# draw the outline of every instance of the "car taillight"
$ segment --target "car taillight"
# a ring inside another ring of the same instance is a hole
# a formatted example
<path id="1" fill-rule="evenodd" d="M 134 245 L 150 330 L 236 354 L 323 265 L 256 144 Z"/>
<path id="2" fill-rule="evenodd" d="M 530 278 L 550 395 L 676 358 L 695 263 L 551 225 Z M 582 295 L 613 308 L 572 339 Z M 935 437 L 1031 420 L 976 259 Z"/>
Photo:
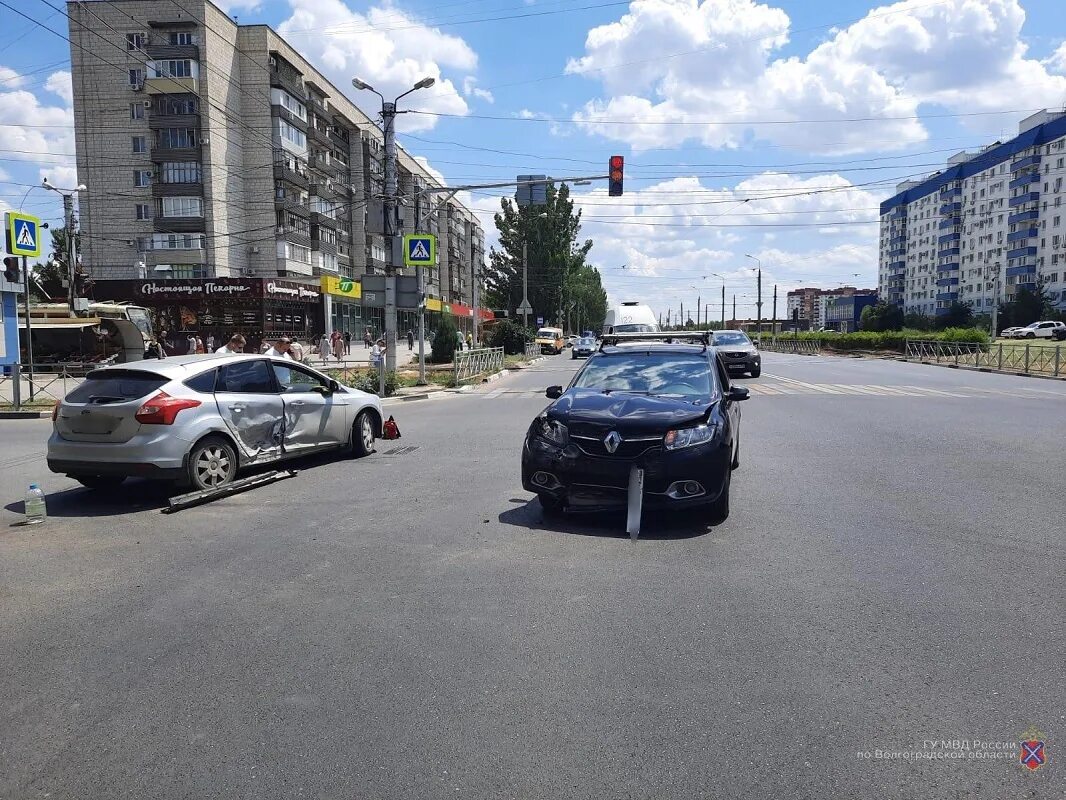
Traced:
<path id="1" fill-rule="evenodd" d="M 173 398 L 161 390 L 157 395 L 146 401 L 135 415 L 135 419 L 142 424 L 155 424 L 172 425 L 179 411 L 200 406 L 202 401 L 183 398 Z"/>

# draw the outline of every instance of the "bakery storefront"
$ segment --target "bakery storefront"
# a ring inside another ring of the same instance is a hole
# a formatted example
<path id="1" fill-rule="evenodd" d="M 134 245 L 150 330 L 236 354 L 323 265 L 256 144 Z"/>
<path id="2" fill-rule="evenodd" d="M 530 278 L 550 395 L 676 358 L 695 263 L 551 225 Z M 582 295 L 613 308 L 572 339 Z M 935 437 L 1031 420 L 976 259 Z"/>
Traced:
<path id="1" fill-rule="evenodd" d="M 94 294 L 99 298 L 130 301 L 150 309 L 156 334 L 166 330 L 168 353 L 185 353 L 188 336 L 200 336 L 205 342 L 212 335 L 218 347 L 236 332 L 249 338 L 249 351 L 263 340 L 286 336 L 306 341 L 322 330 L 321 294 L 318 286 L 275 279 L 251 278 L 218 278 L 213 279 L 163 280 L 126 280 L 96 281 Z"/>

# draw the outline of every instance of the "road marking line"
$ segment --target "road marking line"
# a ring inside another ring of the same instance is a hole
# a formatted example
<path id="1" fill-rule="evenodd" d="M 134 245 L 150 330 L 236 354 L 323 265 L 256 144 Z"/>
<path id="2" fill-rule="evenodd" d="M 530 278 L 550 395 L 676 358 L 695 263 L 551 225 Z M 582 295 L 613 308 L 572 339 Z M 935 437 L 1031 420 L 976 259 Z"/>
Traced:
<path id="1" fill-rule="evenodd" d="M 917 396 L 915 392 L 906 391 L 894 386 L 870 385 L 867 388 L 877 389 L 881 393 L 890 396 Z"/>
<path id="2" fill-rule="evenodd" d="M 924 387 L 910 385 L 906 385 L 901 388 L 914 390 L 925 395 L 942 396 L 946 397 L 967 398 L 969 395 L 955 393 Z"/>
<path id="3" fill-rule="evenodd" d="M 506 389 L 502 388 L 498 388 L 482 396 L 485 399 L 492 399 L 507 391 Z"/>

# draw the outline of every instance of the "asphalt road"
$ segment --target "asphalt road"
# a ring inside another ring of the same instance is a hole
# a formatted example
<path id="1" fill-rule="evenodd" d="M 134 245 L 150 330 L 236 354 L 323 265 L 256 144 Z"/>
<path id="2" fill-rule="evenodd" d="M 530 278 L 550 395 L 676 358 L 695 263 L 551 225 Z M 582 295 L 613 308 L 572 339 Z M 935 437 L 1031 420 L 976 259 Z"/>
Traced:
<path id="1" fill-rule="evenodd" d="M 525 427 L 546 402 L 539 391 L 568 379 L 575 364 L 563 355 L 464 395 L 392 406 L 404 436 L 363 461 L 314 459 L 294 479 L 168 517 L 159 513 L 166 490 L 131 481 L 119 495 L 95 495 L 45 471 L 42 446 L 49 422 L 0 422 L 0 798 L 579 798 L 952 798 L 1061 797 L 1066 783 L 1063 499 L 1066 384 L 891 362 L 768 354 L 744 411 L 742 452 L 729 521 L 712 528 L 696 515 L 647 518 L 640 540 L 630 541 L 621 518 L 543 520 L 538 503 L 520 487 L 518 456 Z M 1050 763 L 1032 774 L 1011 759 L 972 756 L 1020 739 L 1031 726 L 1042 733 Z M 34 479 L 47 488 L 50 518 L 44 526 L 17 527 L 21 487 Z M 971 745 L 961 758 L 934 758 L 956 739 Z"/>

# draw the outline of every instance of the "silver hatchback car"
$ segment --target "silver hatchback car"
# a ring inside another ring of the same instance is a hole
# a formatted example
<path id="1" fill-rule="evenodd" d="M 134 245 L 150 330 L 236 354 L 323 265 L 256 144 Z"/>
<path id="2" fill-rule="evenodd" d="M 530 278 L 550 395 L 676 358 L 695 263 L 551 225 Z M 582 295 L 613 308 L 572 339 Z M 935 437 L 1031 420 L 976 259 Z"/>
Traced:
<path id="1" fill-rule="evenodd" d="M 284 359 L 253 355 L 198 355 L 129 363 L 95 370 L 56 406 L 47 451 L 49 470 L 67 475 L 93 489 L 117 486 L 128 476 L 167 479 L 195 489 L 217 488 L 233 480 L 241 468 L 332 449 L 349 451 L 356 456 L 369 455 L 382 431 L 383 411 L 378 396 L 352 389 L 309 367 Z"/>

